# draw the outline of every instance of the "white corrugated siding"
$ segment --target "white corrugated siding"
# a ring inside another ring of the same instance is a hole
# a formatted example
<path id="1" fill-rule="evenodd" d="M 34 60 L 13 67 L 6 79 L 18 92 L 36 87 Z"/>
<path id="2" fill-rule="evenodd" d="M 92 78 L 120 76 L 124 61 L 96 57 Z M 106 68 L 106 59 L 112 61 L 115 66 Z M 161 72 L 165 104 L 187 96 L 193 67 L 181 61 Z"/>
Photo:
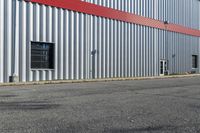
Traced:
<path id="1" fill-rule="evenodd" d="M 200 1 L 198 0 L 81 0 L 88 2 L 107 7 L 127 12 L 132 13 L 143 16 L 164 21 L 168 21 L 172 23 L 183 25 L 192 28 L 200 29 L 199 27 L 200 19 L 199 15 L 199 10 L 200 6 L 199 5 Z"/>
<path id="2" fill-rule="evenodd" d="M 123 22 L 84 14 L 67 10 L 36 4 L 15 0 L 0 0 L 0 21 L 0 35 L 0 82 L 8 82 L 10 76 L 14 73 L 20 77 L 20 81 L 30 81 L 66 79 L 80 79 L 99 78 L 122 77 L 159 76 L 159 59 L 169 59 L 169 68 L 171 73 L 182 73 L 190 71 L 192 70 L 191 59 L 192 54 L 199 54 L 199 38 L 181 34 L 169 32 L 157 29 Z M 31 41 L 50 42 L 55 42 L 55 70 L 32 70 L 30 67 L 30 45 Z M 96 50 L 96 54 L 92 57 L 91 52 Z M 153 13 L 156 17 L 159 13 Z M 175 54 L 175 60 L 171 56 Z"/>

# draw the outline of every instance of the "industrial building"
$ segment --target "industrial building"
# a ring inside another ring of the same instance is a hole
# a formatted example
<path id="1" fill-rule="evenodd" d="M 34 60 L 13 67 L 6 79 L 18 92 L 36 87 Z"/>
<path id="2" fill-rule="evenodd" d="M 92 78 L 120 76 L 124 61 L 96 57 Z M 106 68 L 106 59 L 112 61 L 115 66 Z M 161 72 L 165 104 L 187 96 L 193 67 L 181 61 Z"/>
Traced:
<path id="1" fill-rule="evenodd" d="M 200 0 L 81 0 L 0 0 L 0 83 L 15 81 L 25 82 L 32 81 L 57 80 L 97 79 L 106 78 L 148 77 L 151 76 L 162 76 L 168 74 L 199 73 L 200 57 L 199 59 L 200 49 Z"/>

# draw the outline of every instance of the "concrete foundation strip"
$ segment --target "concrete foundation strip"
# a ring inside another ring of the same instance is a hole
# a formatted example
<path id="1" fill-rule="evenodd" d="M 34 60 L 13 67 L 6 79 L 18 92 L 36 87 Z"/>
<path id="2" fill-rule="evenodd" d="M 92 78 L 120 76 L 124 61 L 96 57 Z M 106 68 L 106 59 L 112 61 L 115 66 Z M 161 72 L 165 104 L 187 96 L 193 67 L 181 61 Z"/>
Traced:
<path id="1" fill-rule="evenodd" d="M 176 75 L 164 76 L 148 77 L 142 77 L 120 78 L 110 78 L 100 79 L 96 79 L 80 80 L 63 80 L 47 81 L 41 81 L 27 82 L 11 83 L 0 83 L 0 87 L 3 86 L 14 86 L 31 85 L 37 85 L 52 84 L 56 84 L 73 83 L 78 83 L 95 82 L 101 82 L 118 81 L 139 80 L 147 80 L 160 79 L 177 78 L 195 77 L 196 77 L 200 76 L 200 74 L 190 74 L 188 75 Z"/>

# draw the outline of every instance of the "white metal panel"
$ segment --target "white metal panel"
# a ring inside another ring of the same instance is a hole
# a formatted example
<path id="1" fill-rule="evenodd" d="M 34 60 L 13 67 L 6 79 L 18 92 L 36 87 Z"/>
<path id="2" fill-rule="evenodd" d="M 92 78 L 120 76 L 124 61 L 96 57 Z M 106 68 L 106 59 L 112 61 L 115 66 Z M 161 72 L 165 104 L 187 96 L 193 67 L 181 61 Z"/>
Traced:
<path id="1" fill-rule="evenodd" d="M 0 82 L 2 83 L 4 80 L 4 58 L 3 60 L 4 56 L 4 44 L 5 46 L 4 41 L 4 2 L 6 1 L 1 0 L 0 3 Z"/>
<path id="2" fill-rule="evenodd" d="M 198 0 L 106 0 L 106 3 L 105 0 L 81 0 L 83 1 L 92 3 L 111 8 L 135 14 L 156 19 L 163 21 L 168 21 L 172 23 L 180 24 L 188 27 L 193 28 L 199 29 L 200 18 L 198 14 L 199 12 L 199 5 L 200 1 Z"/>
<path id="3" fill-rule="evenodd" d="M 161 30 L 104 18 L 52 7 L 37 4 L 23 1 L 2 0 L 0 3 L 0 21 L 0 36 L 0 82 L 8 82 L 8 78 L 13 74 L 19 75 L 21 81 L 30 81 L 68 79 L 108 78 L 119 77 L 157 76 L 159 76 L 159 59 L 165 59 L 169 60 L 169 65 L 170 73 L 182 73 L 191 71 L 191 57 L 193 53 L 199 55 L 200 38 Z M 120 0 L 109 2 L 105 0 L 101 1 L 96 0 L 95 3 L 129 12 L 133 12 L 154 18 L 163 19 L 167 16 L 175 22 L 180 23 L 184 22 L 185 24 L 194 27 L 198 24 L 182 18 L 183 17 L 173 18 L 170 14 L 174 11 L 176 14 L 185 11 L 182 9 L 177 9 L 176 12 L 174 7 L 170 10 L 166 11 L 168 6 L 172 6 L 172 1 L 160 0 L 146 2 L 145 0 L 139 1 L 126 1 Z M 30 60 L 30 47 L 31 41 L 48 42 L 55 43 L 55 70 L 36 70 L 31 69 Z M 196 2 L 189 3 L 187 0 L 184 0 L 183 6 L 192 5 Z M 163 11 L 158 11 L 162 9 L 155 9 L 157 6 L 162 7 Z M 94 56 L 90 55 L 92 51 L 96 51 Z M 197 22 L 197 18 L 190 18 Z M 130 6 L 137 5 L 134 9 Z M 200 9 L 194 6 L 195 10 Z M 174 6 L 176 6 L 179 1 Z M 200 24 L 198 26 L 200 29 Z"/>

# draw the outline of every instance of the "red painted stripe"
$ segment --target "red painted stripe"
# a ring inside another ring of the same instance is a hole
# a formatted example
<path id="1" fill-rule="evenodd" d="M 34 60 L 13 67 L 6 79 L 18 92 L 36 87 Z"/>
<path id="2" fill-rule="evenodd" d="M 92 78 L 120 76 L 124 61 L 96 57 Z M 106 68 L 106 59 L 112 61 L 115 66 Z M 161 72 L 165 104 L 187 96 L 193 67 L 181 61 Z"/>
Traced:
<path id="1" fill-rule="evenodd" d="M 122 21 L 136 24 L 140 25 L 147 26 L 160 29 L 189 35 L 200 37 L 200 30 L 188 28 L 180 25 L 174 24 L 169 24 L 165 25 L 164 22 L 153 19 L 140 16 L 133 14 L 128 13 L 101 6 L 85 2 L 83 2 L 79 0 L 25 0 L 28 1 L 33 2 L 50 6 L 66 9 L 87 14 L 103 17 Z"/>

